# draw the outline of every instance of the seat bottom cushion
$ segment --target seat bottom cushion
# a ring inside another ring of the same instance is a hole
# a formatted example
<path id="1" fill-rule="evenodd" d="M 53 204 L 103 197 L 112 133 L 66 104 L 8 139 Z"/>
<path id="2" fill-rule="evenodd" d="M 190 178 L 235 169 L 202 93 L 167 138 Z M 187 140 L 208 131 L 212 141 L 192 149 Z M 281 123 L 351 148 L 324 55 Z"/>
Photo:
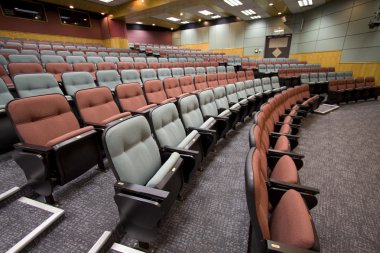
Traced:
<path id="1" fill-rule="evenodd" d="M 304 201 L 299 192 L 291 189 L 286 192 L 282 197 L 280 201 L 273 211 L 270 222 L 270 226 L 271 240 L 286 244 L 305 249 L 310 249 L 315 244 L 315 237 L 311 217 Z"/>
<path id="2" fill-rule="evenodd" d="M 290 134 L 291 132 L 291 126 L 290 128 L 289 124 L 284 124 L 281 126 L 280 133 L 285 134 Z"/>
<path id="3" fill-rule="evenodd" d="M 284 151 L 286 152 L 290 151 L 290 144 L 288 138 L 285 136 L 280 136 L 277 140 L 276 144 L 274 148 L 276 150 Z"/>
<path id="4" fill-rule="evenodd" d="M 157 186 L 173 167 L 176 163 L 180 157 L 179 153 L 175 152 L 173 152 L 169 158 L 160 168 L 156 173 L 148 182 L 146 185 L 146 186 L 154 188 Z"/>
<path id="5" fill-rule="evenodd" d="M 270 176 L 271 179 L 274 179 L 282 182 L 294 184 L 298 184 L 299 183 L 299 179 L 297 169 L 294 163 L 294 162 L 290 156 L 285 155 L 281 157 L 275 166 Z"/>

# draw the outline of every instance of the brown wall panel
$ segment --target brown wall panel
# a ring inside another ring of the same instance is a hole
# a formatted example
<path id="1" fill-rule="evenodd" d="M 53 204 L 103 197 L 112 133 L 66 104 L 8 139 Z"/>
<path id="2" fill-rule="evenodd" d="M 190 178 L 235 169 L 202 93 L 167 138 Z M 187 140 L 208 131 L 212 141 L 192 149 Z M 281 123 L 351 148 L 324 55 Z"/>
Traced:
<path id="1" fill-rule="evenodd" d="M 5 16 L 1 11 L 0 16 L 0 30 L 6 30 L 24 32 L 36 33 L 40 33 L 54 35 L 62 35 L 67 36 L 87 38 L 96 39 L 102 39 L 102 35 L 100 25 L 100 20 L 92 18 L 90 18 L 91 22 L 91 27 L 89 28 L 71 25 L 66 25 L 62 24 L 59 15 L 58 11 L 56 7 L 45 8 L 47 18 L 47 22 L 29 20 L 20 18 L 10 17 Z"/>

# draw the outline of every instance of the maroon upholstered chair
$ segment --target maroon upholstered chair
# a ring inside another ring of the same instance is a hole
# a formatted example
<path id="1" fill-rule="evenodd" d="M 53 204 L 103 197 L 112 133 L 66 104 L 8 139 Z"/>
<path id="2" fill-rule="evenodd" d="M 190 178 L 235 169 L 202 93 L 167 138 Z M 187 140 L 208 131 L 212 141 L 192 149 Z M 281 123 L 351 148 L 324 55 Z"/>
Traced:
<path id="1" fill-rule="evenodd" d="M 122 70 L 133 69 L 134 69 L 134 64 L 131 62 L 118 62 L 117 64 L 117 68 L 120 73 L 121 73 Z"/>
<path id="2" fill-rule="evenodd" d="M 197 90 L 203 90 L 210 89 L 207 84 L 206 77 L 205 75 L 195 75 L 194 78 L 194 83 Z"/>
<path id="3" fill-rule="evenodd" d="M 178 99 L 184 96 L 189 95 L 189 93 L 183 93 L 180 86 L 178 78 L 173 78 L 165 78 L 163 81 L 164 88 L 168 98 L 174 98 Z"/>
<path id="4" fill-rule="evenodd" d="M 139 71 L 142 69 L 148 69 L 148 67 L 147 63 L 143 62 L 135 62 L 134 65 L 135 69 Z"/>
<path id="5" fill-rule="evenodd" d="M 207 74 L 207 81 L 208 87 L 214 88 L 218 86 L 219 85 L 218 82 L 218 78 L 216 73 L 211 73 Z"/>
<path id="6" fill-rule="evenodd" d="M 97 69 L 100 70 L 116 70 L 117 68 L 118 67 L 114 64 L 116 63 L 110 62 L 98 62 L 97 65 Z"/>
<path id="7" fill-rule="evenodd" d="M 375 80 L 376 79 L 372 76 L 368 76 L 370 77 L 365 77 L 365 84 L 364 88 L 368 90 L 368 98 L 373 98 L 377 100 L 377 98 L 379 94 L 379 87 L 376 87 Z"/>
<path id="8" fill-rule="evenodd" d="M 113 98 L 112 91 L 107 87 L 104 86 L 100 87 L 92 88 L 88 89 L 80 90 L 75 93 L 75 101 L 80 115 L 82 120 L 86 125 L 90 125 L 94 126 L 98 130 L 104 130 L 107 126 L 124 119 L 131 115 L 131 112 L 126 112 L 120 113 L 119 109 L 116 103 Z"/>
<path id="9" fill-rule="evenodd" d="M 161 64 L 158 62 L 149 62 L 148 65 L 149 68 L 157 70 L 159 67 L 160 69 Z"/>
<path id="10" fill-rule="evenodd" d="M 93 78 L 95 81 L 96 79 L 96 67 L 94 63 L 85 62 L 87 63 L 82 62 L 80 63 L 74 63 L 73 66 L 73 71 L 82 72 L 89 72 Z"/>
<path id="11" fill-rule="evenodd" d="M 237 76 L 235 72 L 227 72 L 227 83 L 230 84 L 234 84 L 238 81 Z"/>
<path id="12" fill-rule="evenodd" d="M 165 92 L 162 81 L 160 80 L 146 80 L 144 84 L 144 90 L 147 100 L 149 104 L 165 104 L 170 102 L 174 102 L 177 100 L 174 98 L 168 98 Z"/>
<path id="13" fill-rule="evenodd" d="M 218 85 L 220 86 L 224 86 L 228 84 L 227 79 L 226 72 L 219 72 L 221 73 L 217 73 Z"/>
<path id="14" fill-rule="evenodd" d="M 246 77 L 246 79 L 249 80 L 254 80 L 255 79 L 253 70 L 247 70 L 245 71 Z"/>
<path id="15" fill-rule="evenodd" d="M 180 86 L 183 93 L 190 93 L 195 94 L 199 92 L 199 90 L 197 90 L 194 84 L 193 79 L 191 76 L 182 76 L 184 77 L 180 77 L 179 80 Z"/>
<path id="16" fill-rule="evenodd" d="M 46 71 L 47 72 L 53 74 L 57 82 L 62 82 L 62 74 L 66 72 L 72 72 L 73 70 L 73 68 L 71 64 L 65 63 L 46 63 L 45 67 Z"/>
<path id="17" fill-rule="evenodd" d="M 242 82 L 247 80 L 246 75 L 244 71 L 237 71 L 237 81 Z"/>
<path id="18" fill-rule="evenodd" d="M 126 112 L 130 112 L 134 114 L 142 114 L 147 117 L 151 109 L 156 108 L 157 104 L 148 104 L 145 98 L 141 85 L 138 83 L 131 83 L 129 84 L 121 84 L 116 86 L 115 91 L 116 97 L 120 106 L 122 111 Z"/>
<path id="19" fill-rule="evenodd" d="M 350 101 L 355 100 L 356 95 L 355 84 L 355 79 L 351 78 L 347 78 L 349 79 L 346 79 L 346 88 L 345 93 L 344 100 L 347 104 Z"/>
<path id="20" fill-rule="evenodd" d="M 41 64 L 39 63 L 9 63 L 8 65 L 8 69 L 9 73 L 12 78 L 16 75 L 19 74 L 25 74 L 40 73 L 44 73 L 44 70 Z"/>
<path id="21" fill-rule="evenodd" d="M 103 161 L 99 149 L 99 145 L 95 129 L 91 126 L 81 128 L 65 97 L 59 94 L 50 94 L 52 95 L 37 96 L 13 100 L 7 106 L 7 111 L 10 118 L 15 127 L 21 143 L 15 145 L 16 151 L 14 158 L 18 165 L 22 168 L 29 183 L 35 192 L 45 197 L 47 202 L 54 203 L 54 199 L 52 195 L 53 188 L 56 184 L 63 185 L 78 177 L 90 169 L 98 163 L 99 168 L 104 169 Z"/>
<path id="22" fill-rule="evenodd" d="M 248 250 L 249 253 L 258 252 L 262 253 L 267 252 L 279 252 L 279 249 L 287 249 L 287 252 L 304 252 L 304 250 L 309 250 L 319 252 L 320 249 L 318 236 L 309 211 L 318 203 L 316 197 L 305 188 L 296 186 L 292 187 L 271 181 L 272 185 L 267 185 L 267 174 L 262 172 L 262 162 L 257 155 L 251 155 L 256 152 L 253 148 L 247 157 L 245 172 L 246 196 L 250 219 L 251 229 Z"/>

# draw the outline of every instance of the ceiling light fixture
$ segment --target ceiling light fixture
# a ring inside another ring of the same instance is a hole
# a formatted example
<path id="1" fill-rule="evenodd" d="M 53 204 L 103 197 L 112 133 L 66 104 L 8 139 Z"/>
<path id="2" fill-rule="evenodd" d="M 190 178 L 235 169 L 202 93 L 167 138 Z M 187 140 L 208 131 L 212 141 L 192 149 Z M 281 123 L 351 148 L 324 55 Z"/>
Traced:
<path id="1" fill-rule="evenodd" d="M 271 2 L 267 5 L 271 6 L 275 5 Z"/>
<path id="2" fill-rule="evenodd" d="M 140 25 L 143 24 L 142 22 L 138 21 L 135 23 Z"/>
<path id="3" fill-rule="evenodd" d="M 282 13 L 283 12 L 278 12 L 278 15 L 281 15 Z"/>
<path id="4" fill-rule="evenodd" d="M 259 15 L 254 15 L 256 16 L 252 16 L 249 18 L 254 19 L 258 19 L 262 17 Z"/>
<path id="5" fill-rule="evenodd" d="M 215 15 L 210 17 L 213 19 L 221 18 L 221 16 L 219 15 Z"/>
<path id="6" fill-rule="evenodd" d="M 165 19 L 175 22 L 180 21 L 180 19 L 174 17 L 170 17 Z"/>
<path id="7" fill-rule="evenodd" d="M 248 16 L 256 14 L 257 13 L 252 10 L 252 9 L 249 9 L 241 11 L 244 15 Z"/>
<path id="8" fill-rule="evenodd" d="M 180 16 L 183 16 L 183 13 L 181 11 Z"/>
<path id="9" fill-rule="evenodd" d="M 206 16 L 212 15 L 213 13 L 207 10 L 201 10 L 203 11 L 198 11 L 198 13 L 200 13 Z"/>
<path id="10" fill-rule="evenodd" d="M 224 0 L 224 2 L 233 7 L 236 6 L 243 5 L 241 4 L 243 3 L 238 0 Z"/>
<path id="11" fill-rule="evenodd" d="M 104 11 L 103 13 L 102 11 L 101 15 L 105 15 Z"/>
<path id="12" fill-rule="evenodd" d="M 69 6 L 70 9 L 74 9 L 74 6 L 72 5 Z"/>
<path id="13" fill-rule="evenodd" d="M 172 27 L 169 29 L 173 30 L 175 28 Z"/>
<path id="14" fill-rule="evenodd" d="M 113 1 L 114 0 L 98 0 L 102 2 L 109 3 Z"/>
<path id="15" fill-rule="evenodd" d="M 152 26 L 156 26 L 153 22 Z"/>
<path id="16" fill-rule="evenodd" d="M 191 22 L 187 21 L 182 21 L 181 24 L 189 24 Z"/>
<path id="17" fill-rule="evenodd" d="M 201 22 L 203 20 L 199 19 L 198 18 L 198 22 Z"/>
<path id="18" fill-rule="evenodd" d="M 313 5 L 313 1 L 311 0 L 303 0 L 301 1 L 302 0 L 298 1 L 298 3 L 300 7 L 304 7 Z"/>

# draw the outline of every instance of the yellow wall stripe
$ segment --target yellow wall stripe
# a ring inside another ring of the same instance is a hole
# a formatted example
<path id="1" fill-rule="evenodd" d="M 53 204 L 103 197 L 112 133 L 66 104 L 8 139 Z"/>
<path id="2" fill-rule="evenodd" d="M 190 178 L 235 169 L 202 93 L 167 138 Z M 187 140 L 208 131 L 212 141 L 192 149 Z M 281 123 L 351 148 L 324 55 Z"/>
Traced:
<path id="1" fill-rule="evenodd" d="M 35 33 L 29 33 L 13 31 L 5 30 L 0 30 L 0 37 L 19 38 L 21 38 L 33 40 L 37 40 L 58 41 L 65 42 L 84 43 L 103 44 L 103 40 L 95 39 L 82 38 L 69 36 L 56 35 L 52 35 Z"/>

